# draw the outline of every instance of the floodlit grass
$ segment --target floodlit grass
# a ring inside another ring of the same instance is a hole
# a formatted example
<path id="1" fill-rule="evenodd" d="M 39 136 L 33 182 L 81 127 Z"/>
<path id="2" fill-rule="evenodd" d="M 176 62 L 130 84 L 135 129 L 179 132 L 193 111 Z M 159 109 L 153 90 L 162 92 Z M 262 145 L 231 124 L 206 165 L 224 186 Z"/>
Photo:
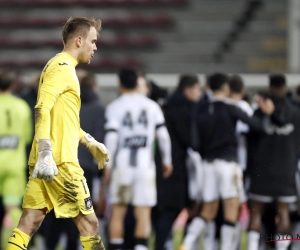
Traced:
<path id="1" fill-rule="evenodd" d="M 174 250 L 177 250 L 181 243 L 183 238 L 183 231 L 174 231 Z M 241 250 L 247 250 L 247 233 L 244 229 L 244 231 L 242 231 L 241 240 Z M 205 250 L 202 245 L 200 248 L 200 250 Z"/>

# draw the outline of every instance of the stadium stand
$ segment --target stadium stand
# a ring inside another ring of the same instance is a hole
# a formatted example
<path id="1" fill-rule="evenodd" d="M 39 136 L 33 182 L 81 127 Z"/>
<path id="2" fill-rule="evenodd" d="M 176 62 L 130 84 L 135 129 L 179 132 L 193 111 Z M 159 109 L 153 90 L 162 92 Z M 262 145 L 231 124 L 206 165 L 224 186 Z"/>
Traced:
<path id="1" fill-rule="evenodd" d="M 138 5 L 155 6 L 180 5 L 187 3 L 187 0 L 118 0 L 120 1 L 112 0 L 103 0 L 99 1 L 91 0 L 46 0 L 42 1 L 36 0 L 11 0 L 13 1 L 7 0 L 2 0 L 0 4 L 10 6 L 13 4 L 25 4 L 28 8 L 28 6 L 32 7 L 55 7 L 59 6 L 59 7 L 63 6 L 65 7 L 77 5 L 80 6 L 84 5 L 85 6 L 109 6 L 113 7 L 120 6 L 134 6 Z"/>
<path id="2" fill-rule="evenodd" d="M 115 53 L 125 58 L 134 58 L 142 66 L 144 71 L 151 73 L 183 73 L 187 68 L 191 72 L 209 73 L 218 70 L 225 72 L 266 73 L 276 70 L 286 70 L 286 39 L 287 29 L 286 24 L 287 2 L 279 0 L 264 0 L 262 5 L 250 4 L 248 0 L 239 1 L 231 0 L 105 0 L 98 1 L 90 0 L 39 1 L 35 0 L 2 0 L 0 11 L 0 60 L 3 64 L 12 59 L 24 62 L 33 58 L 38 61 L 43 61 L 59 51 L 60 46 L 59 27 L 70 16 L 83 15 L 99 17 L 103 20 L 103 28 L 99 39 L 97 57 L 114 58 Z M 216 51 L 221 47 L 225 48 L 221 61 L 216 61 Z M 94 66 L 96 72 L 112 72 L 108 68 L 115 72 L 110 63 L 109 67 L 98 68 Z M 230 50 L 226 50 L 226 37 L 233 38 Z M 234 32 L 234 28 L 240 26 L 240 32 L 237 36 Z M 40 65 L 25 62 L 24 65 Z"/>
<path id="3" fill-rule="evenodd" d="M 139 36 L 132 36 L 121 35 L 111 38 L 104 38 L 100 37 L 97 42 L 97 46 L 116 49 L 121 48 L 136 48 L 138 49 L 147 47 L 149 48 L 154 47 L 158 45 L 158 41 L 154 37 L 145 35 Z M 0 38 L 0 49 L 14 48 L 15 49 L 25 49 L 23 48 L 29 49 L 43 47 L 48 47 L 61 48 L 62 44 L 61 40 L 57 39 L 31 40 L 33 39 L 22 39 L 16 40 L 12 38 Z"/>

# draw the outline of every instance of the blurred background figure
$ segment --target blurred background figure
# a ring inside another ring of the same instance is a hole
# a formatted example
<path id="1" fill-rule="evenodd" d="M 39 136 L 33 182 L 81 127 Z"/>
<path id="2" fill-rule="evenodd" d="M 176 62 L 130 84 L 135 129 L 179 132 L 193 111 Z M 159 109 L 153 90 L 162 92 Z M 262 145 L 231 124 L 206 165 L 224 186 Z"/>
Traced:
<path id="1" fill-rule="evenodd" d="M 201 94 L 201 90 L 198 76 L 185 74 L 180 76 L 176 90 L 168 100 L 166 105 L 164 108 L 166 123 L 170 136 L 172 144 L 172 161 L 174 168 L 172 175 L 168 179 L 159 178 L 157 183 L 158 191 L 158 203 L 156 207 L 154 230 L 156 234 L 155 249 L 165 249 L 165 244 L 168 236 L 171 231 L 172 225 L 182 209 L 189 206 L 187 169 L 186 168 L 187 150 L 190 144 L 190 123 L 193 106 L 200 100 Z"/>
<path id="2" fill-rule="evenodd" d="M 155 181 L 156 171 L 153 156 L 153 145 L 156 135 L 158 140 L 158 144 L 162 157 L 162 170 L 165 178 L 169 177 L 172 172 L 171 153 L 171 145 L 170 138 L 164 123 L 164 118 L 162 112 L 157 104 L 141 94 L 137 92 L 137 81 L 138 77 L 136 71 L 129 69 L 124 69 L 119 72 L 119 85 L 121 96 L 108 105 L 106 112 L 106 127 L 105 143 L 111 153 L 113 161 L 109 163 L 105 170 L 103 185 L 100 192 L 105 193 L 108 184 L 110 185 L 109 190 L 112 207 L 111 219 L 109 225 L 109 245 L 108 249 L 112 250 L 123 249 L 124 235 L 123 221 L 125 216 L 128 204 L 132 204 L 134 208 L 134 214 L 136 223 L 134 233 L 135 241 L 134 250 L 144 250 L 148 249 L 148 241 L 151 231 L 151 209 L 156 203 L 156 188 Z"/>
<path id="3" fill-rule="evenodd" d="M 297 200 L 296 191 L 296 173 L 299 154 L 300 138 L 300 115 L 299 110 L 290 100 L 287 96 L 287 86 L 285 76 L 281 74 L 274 74 L 269 76 L 269 90 L 265 98 L 268 96 L 272 99 L 276 106 L 283 124 L 279 126 L 273 123 L 267 134 L 250 131 L 249 140 L 249 170 L 251 183 L 249 196 L 250 202 L 250 221 L 248 237 L 248 250 L 258 250 L 260 238 L 260 233 L 262 229 L 261 220 L 265 205 L 269 203 L 275 202 L 276 206 L 276 215 L 278 219 L 276 226 L 276 233 L 281 236 L 291 233 L 289 213 L 289 205 Z M 276 241 L 276 249 L 286 250 L 291 242 L 289 241 Z M 254 117 L 261 117 L 263 112 L 259 109 L 254 112 Z"/>
<path id="4" fill-rule="evenodd" d="M 2 199 L 5 211 L 1 233 L 1 242 L 0 247 L 4 250 L 11 233 L 12 229 L 16 227 L 22 212 L 20 207 L 25 190 L 26 182 L 26 168 L 27 164 L 26 151 L 26 146 L 32 142 L 32 125 L 30 109 L 26 102 L 19 98 L 12 95 L 10 91 L 10 87 L 14 80 L 14 74 L 7 70 L 1 69 L 0 72 L 0 195 Z"/>

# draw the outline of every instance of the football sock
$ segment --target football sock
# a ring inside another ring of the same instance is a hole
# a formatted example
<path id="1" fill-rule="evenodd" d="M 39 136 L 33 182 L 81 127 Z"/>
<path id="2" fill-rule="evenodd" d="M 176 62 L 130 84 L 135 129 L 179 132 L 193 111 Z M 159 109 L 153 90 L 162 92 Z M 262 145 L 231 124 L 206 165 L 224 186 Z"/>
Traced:
<path id="1" fill-rule="evenodd" d="M 0 236 L 1 238 L 2 245 L 2 249 L 5 249 L 7 243 L 11 235 L 11 233 L 13 230 L 13 229 L 17 227 L 19 220 L 22 214 L 22 210 L 19 208 L 14 208 L 8 212 L 4 218 L 3 223 L 4 221 L 2 231 Z M 1 249 L 1 244 L 0 247 Z"/>
<path id="2" fill-rule="evenodd" d="M 290 240 L 284 240 L 280 241 L 276 241 L 276 250 L 287 250 L 291 242 Z M 286 235 L 282 235 L 281 234 L 280 239 L 286 239 Z"/>
<path id="3" fill-rule="evenodd" d="M 258 250 L 259 246 L 259 242 L 260 236 L 259 232 L 251 230 L 251 231 L 248 232 L 248 248 L 246 249 L 251 250 Z"/>
<path id="4" fill-rule="evenodd" d="M 122 238 L 118 238 L 120 239 L 113 239 L 109 240 L 109 244 L 108 249 L 111 250 L 122 250 L 123 248 L 124 239 Z"/>
<path id="5" fill-rule="evenodd" d="M 134 250 L 148 250 L 148 240 L 146 239 L 139 238 L 135 238 L 135 243 Z"/>
<path id="6" fill-rule="evenodd" d="M 26 234 L 17 228 L 15 228 L 12 232 L 7 244 L 6 250 L 27 250 L 27 247 L 30 240 L 30 236 Z"/>
<path id="7" fill-rule="evenodd" d="M 222 245 L 221 249 L 224 250 L 234 249 L 235 242 L 236 228 L 234 223 L 226 222 L 222 225 L 221 230 L 221 239 Z"/>
<path id="8" fill-rule="evenodd" d="M 206 226 L 206 224 L 205 220 L 200 217 L 195 217 L 197 218 L 194 218 L 188 227 L 186 235 L 184 239 L 183 244 L 187 250 L 191 249 L 195 242 L 204 230 Z"/>
<path id="9" fill-rule="evenodd" d="M 95 235 L 97 236 L 80 236 L 80 240 L 82 244 L 83 249 L 86 250 L 105 250 L 105 248 L 101 239 L 100 235 Z"/>

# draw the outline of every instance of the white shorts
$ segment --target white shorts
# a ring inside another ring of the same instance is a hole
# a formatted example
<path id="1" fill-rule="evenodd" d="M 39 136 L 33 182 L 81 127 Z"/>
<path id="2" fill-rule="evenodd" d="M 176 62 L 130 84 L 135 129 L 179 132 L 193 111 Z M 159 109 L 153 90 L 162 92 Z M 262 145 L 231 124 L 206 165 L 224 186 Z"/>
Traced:
<path id="1" fill-rule="evenodd" d="M 297 200 L 297 196 L 271 196 L 261 195 L 250 193 L 249 195 L 249 199 L 262 202 L 265 203 L 270 203 L 274 201 L 276 201 L 286 203 L 292 203 L 296 201 Z"/>
<path id="2" fill-rule="evenodd" d="M 132 167 L 126 167 L 114 168 L 112 172 L 112 176 L 110 186 L 110 198 L 112 204 L 131 204 L 134 206 L 155 206 L 157 202 L 156 179 L 156 173 L 155 166 L 147 169 L 146 168 Z"/>
<path id="3" fill-rule="evenodd" d="M 236 197 L 240 197 L 242 190 L 241 190 L 243 185 L 242 176 L 241 172 L 240 167 L 236 162 L 229 162 L 222 160 L 214 160 L 213 162 L 209 162 L 203 161 L 203 170 L 204 174 L 203 183 L 203 193 L 202 197 L 204 202 L 210 202 L 220 199 L 218 198 L 227 199 Z"/>
<path id="4" fill-rule="evenodd" d="M 186 164 L 188 176 L 188 189 L 189 199 L 198 202 L 196 203 L 201 203 L 202 199 L 203 174 L 202 161 L 200 154 L 196 152 L 189 148 L 187 152 L 188 156 L 186 160 Z"/>

